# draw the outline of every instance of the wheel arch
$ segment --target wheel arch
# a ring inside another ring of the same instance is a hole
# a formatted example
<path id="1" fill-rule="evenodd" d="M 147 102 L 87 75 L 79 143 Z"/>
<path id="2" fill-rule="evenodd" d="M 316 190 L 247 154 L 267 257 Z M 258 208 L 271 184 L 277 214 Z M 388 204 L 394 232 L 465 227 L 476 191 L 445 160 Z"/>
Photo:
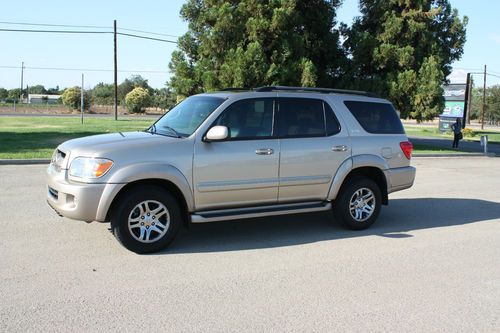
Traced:
<path id="1" fill-rule="evenodd" d="M 100 201 L 97 214 L 97 221 L 110 221 L 110 214 L 123 194 L 135 187 L 146 185 L 152 185 L 160 187 L 172 193 L 178 201 L 184 215 L 189 217 L 189 212 L 194 211 L 194 202 L 191 188 L 186 178 L 178 169 L 172 166 L 159 163 L 141 163 L 122 168 L 118 171 L 109 179 Z"/>
<path id="2" fill-rule="evenodd" d="M 189 226 L 189 210 L 188 205 L 184 196 L 181 190 L 172 182 L 168 180 L 164 179 L 151 178 L 149 179 L 143 179 L 139 180 L 129 183 L 122 187 L 113 199 L 106 214 L 106 221 L 111 221 L 111 216 L 116 208 L 119 204 L 124 196 L 129 192 L 141 187 L 146 186 L 155 186 L 163 189 L 167 191 L 173 195 L 177 200 L 179 204 L 183 218 L 183 223 L 187 226 Z"/>
<path id="3" fill-rule="evenodd" d="M 388 186 L 386 177 L 384 173 L 389 167 L 384 159 L 375 155 L 358 155 L 346 160 L 339 168 L 331 184 L 328 196 L 328 200 L 335 200 L 338 195 L 346 185 L 355 178 L 365 177 L 374 181 L 380 188 L 382 196 L 382 204 L 387 205 L 388 203 Z"/>

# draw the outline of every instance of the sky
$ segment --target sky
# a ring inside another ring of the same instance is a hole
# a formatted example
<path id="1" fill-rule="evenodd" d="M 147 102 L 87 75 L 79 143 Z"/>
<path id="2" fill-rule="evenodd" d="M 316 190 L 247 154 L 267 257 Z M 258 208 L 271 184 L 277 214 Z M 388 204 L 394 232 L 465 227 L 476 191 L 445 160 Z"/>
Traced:
<path id="1" fill-rule="evenodd" d="M 20 63 L 24 62 L 24 86 L 42 84 L 47 88 L 58 86 L 62 88 L 81 84 L 83 72 L 85 81 L 84 85 L 87 90 L 100 82 L 113 83 L 113 34 L 51 34 L 8 32 L 0 31 L 0 86 L 9 89 L 20 87 L 21 75 Z M 119 29 L 133 29 L 163 34 L 147 36 L 171 40 L 177 39 L 166 35 L 179 36 L 187 31 L 187 23 L 180 18 L 179 11 L 185 0 L 142 1 L 118 0 L 98 1 L 94 0 L 78 1 L 57 0 L 46 2 L 31 0 L 24 0 L 21 5 L 14 1 L 7 1 L 1 4 L 0 19 L 0 29 L 30 29 L 112 31 L 113 20 L 117 19 L 118 32 L 146 35 L 142 33 Z M 465 82 L 466 72 L 481 72 L 485 63 L 492 74 L 500 76 L 500 27 L 497 16 L 500 11 L 500 0 L 471 1 L 467 0 L 450 0 L 461 16 L 466 15 L 470 18 L 467 28 L 467 41 L 462 59 L 452 64 L 454 71 L 450 79 L 454 82 Z M 150 85 L 156 88 L 164 87 L 169 77 L 168 66 L 171 54 L 176 48 L 176 44 L 134 38 L 118 35 L 118 82 L 137 73 L 148 80 Z M 350 24 L 355 16 L 359 15 L 357 0 L 345 0 L 337 12 L 338 21 Z M 52 24 L 106 27 L 83 29 L 79 28 L 18 25 L 9 24 L 4 22 Z M 492 76 L 487 76 L 487 85 L 500 84 L 500 78 Z M 473 76 L 477 84 L 482 84 L 483 76 L 478 74 Z M 61 68 L 77 70 L 60 70 L 34 69 L 37 68 Z"/>

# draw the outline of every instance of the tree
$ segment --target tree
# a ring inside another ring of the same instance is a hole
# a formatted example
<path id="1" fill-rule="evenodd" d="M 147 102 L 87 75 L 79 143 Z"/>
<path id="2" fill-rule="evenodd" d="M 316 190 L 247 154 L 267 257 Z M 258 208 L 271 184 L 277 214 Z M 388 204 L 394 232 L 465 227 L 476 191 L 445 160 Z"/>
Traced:
<path id="1" fill-rule="evenodd" d="M 401 113 L 402 117 L 412 116 L 419 121 L 433 118 L 438 115 L 444 104 L 442 86 L 451 71 L 451 63 L 462 56 L 466 37 L 467 17 L 460 18 L 456 9 L 452 9 L 448 0 L 429 0 L 411 1 L 389 0 L 360 0 L 361 16 L 355 19 L 352 28 L 342 24 L 341 30 L 345 41 L 343 45 L 348 56 L 344 85 L 351 88 L 373 91 L 384 97 L 390 98 Z"/>
<path id="2" fill-rule="evenodd" d="M 47 92 L 44 86 L 42 85 L 37 85 L 33 86 L 29 86 L 28 89 L 28 94 L 45 94 Z"/>
<path id="3" fill-rule="evenodd" d="M 339 45 L 339 35 L 333 28 L 335 24 L 335 12 L 341 0 L 275 0 L 271 1 L 251 0 L 189 0 L 181 9 L 181 17 L 189 23 L 189 31 L 179 39 L 179 51 L 174 51 L 169 65 L 172 75 L 169 85 L 177 95 L 186 96 L 196 93 L 228 87 L 252 87 L 264 85 L 287 85 L 330 86 L 334 85 L 341 73 L 341 66 L 344 58 Z"/>
<path id="4" fill-rule="evenodd" d="M 107 84 L 100 82 L 102 83 L 99 83 L 90 91 L 92 103 L 94 104 L 103 105 L 113 105 L 114 101 L 114 85 L 112 84 Z"/>
<path id="5" fill-rule="evenodd" d="M 80 109 L 81 107 L 81 91 L 79 87 L 73 87 L 65 89 L 61 97 L 63 104 L 65 105 L 69 108 L 74 110 L 76 109 Z M 90 103 L 89 104 L 90 100 L 88 93 L 89 92 L 84 91 L 84 109 L 89 109 Z"/>
<path id="6" fill-rule="evenodd" d="M 129 78 L 125 79 L 119 86 L 118 84 L 118 100 L 122 102 L 124 102 L 126 95 L 134 89 L 134 88 L 139 87 L 146 89 L 150 94 L 152 90 L 148 83 L 148 80 L 139 75 L 134 75 Z"/>
<path id="7" fill-rule="evenodd" d="M 0 88 L 0 100 L 4 100 L 8 98 L 8 90 L 4 88 Z"/>
<path id="8" fill-rule="evenodd" d="M 140 87 L 136 87 L 130 92 L 126 95 L 125 99 L 125 103 L 128 110 L 133 113 L 140 113 L 144 112 L 144 108 L 150 106 L 150 96 L 148 90 Z"/>
<path id="9" fill-rule="evenodd" d="M 8 92 L 8 99 L 11 100 L 18 100 L 20 97 L 21 93 L 21 89 L 20 88 L 16 88 L 14 89 L 10 89 Z"/>
<path id="10" fill-rule="evenodd" d="M 486 88 L 486 99 L 484 109 L 484 115 L 485 123 L 496 124 L 500 123 L 500 85 L 494 85 Z M 483 98 L 483 87 L 479 88 L 475 88 L 472 90 L 471 101 L 471 113 L 470 115 L 471 119 L 475 119 L 481 121 L 481 117 Z"/>
<path id="11" fill-rule="evenodd" d="M 175 96 L 170 90 L 166 88 L 161 88 L 163 89 L 154 89 L 153 93 L 151 97 L 151 107 L 159 108 L 163 110 L 167 110 L 174 106 L 176 102 Z"/>

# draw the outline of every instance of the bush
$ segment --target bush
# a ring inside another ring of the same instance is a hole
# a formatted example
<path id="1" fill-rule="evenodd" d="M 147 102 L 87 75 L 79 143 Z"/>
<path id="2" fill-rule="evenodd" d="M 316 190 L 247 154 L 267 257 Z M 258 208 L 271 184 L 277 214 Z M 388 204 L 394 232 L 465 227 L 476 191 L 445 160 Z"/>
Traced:
<path id="1" fill-rule="evenodd" d="M 81 108 L 81 91 L 79 87 L 71 87 L 73 88 L 69 88 L 65 89 L 61 97 L 63 104 L 71 109 L 76 110 Z M 90 103 L 89 97 L 87 92 L 84 92 L 84 109 L 89 109 Z"/>
<path id="2" fill-rule="evenodd" d="M 476 132 L 475 132 L 470 128 L 464 128 L 462 131 L 463 136 L 466 137 L 472 137 L 476 136 Z"/>
<path id="3" fill-rule="evenodd" d="M 125 96 L 125 103 L 128 110 L 133 113 L 140 113 L 144 112 L 144 108 L 150 106 L 150 96 L 148 90 L 140 87 L 136 87 Z"/>

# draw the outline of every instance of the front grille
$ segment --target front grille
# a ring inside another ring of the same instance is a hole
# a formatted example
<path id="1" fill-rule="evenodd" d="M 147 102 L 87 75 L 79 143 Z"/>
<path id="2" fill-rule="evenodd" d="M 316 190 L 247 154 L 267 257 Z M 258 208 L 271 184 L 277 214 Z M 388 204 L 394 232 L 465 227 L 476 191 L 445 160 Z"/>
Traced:
<path id="1" fill-rule="evenodd" d="M 50 196 L 56 200 L 58 199 L 58 191 L 54 189 L 49 186 L 48 187 L 48 192 Z"/>

